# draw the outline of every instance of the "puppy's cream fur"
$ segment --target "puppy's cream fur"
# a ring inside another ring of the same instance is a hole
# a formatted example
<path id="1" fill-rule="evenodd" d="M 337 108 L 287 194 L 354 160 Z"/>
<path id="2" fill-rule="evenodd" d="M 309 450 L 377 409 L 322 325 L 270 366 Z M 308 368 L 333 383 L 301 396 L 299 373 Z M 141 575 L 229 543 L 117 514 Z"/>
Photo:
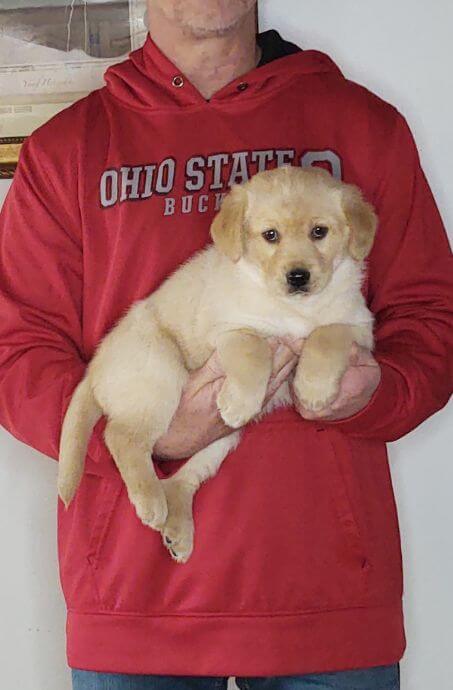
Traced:
<path id="1" fill-rule="evenodd" d="M 246 184 L 232 188 L 211 228 L 214 244 L 193 257 L 147 298 L 135 304 L 101 343 L 71 401 L 63 425 L 60 449 L 59 494 L 67 506 L 73 498 L 82 476 L 86 447 L 95 422 L 104 414 L 108 419 L 104 438 L 127 487 L 128 495 L 143 523 L 161 531 L 165 544 L 177 562 L 186 562 L 193 549 L 192 500 L 201 483 L 215 475 L 225 457 L 238 444 L 241 433 L 237 431 L 200 451 L 171 478 L 159 482 L 150 459 L 154 444 L 168 429 L 190 371 L 202 366 L 216 348 L 227 376 L 217 401 L 223 420 L 235 430 L 276 406 L 290 403 L 288 384 L 284 384 L 263 411 L 262 407 L 273 363 L 267 337 L 290 336 L 307 338 L 294 380 L 295 390 L 306 407 L 317 411 L 335 399 L 341 378 L 347 367 L 352 342 L 372 348 L 372 318 L 361 293 L 363 261 L 372 247 L 376 226 L 376 216 L 357 188 L 335 181 L 326 171 L 287 168 L 261 173 Z M 290 293 L 286 275 L 294 269 L 310 271 L 310 280 L 302 292 Z M 324 239 L 313 239 L 314 227 L 329 228 Z M 262 234 L 273 228 L 277 241 L 271 241 Z"/>

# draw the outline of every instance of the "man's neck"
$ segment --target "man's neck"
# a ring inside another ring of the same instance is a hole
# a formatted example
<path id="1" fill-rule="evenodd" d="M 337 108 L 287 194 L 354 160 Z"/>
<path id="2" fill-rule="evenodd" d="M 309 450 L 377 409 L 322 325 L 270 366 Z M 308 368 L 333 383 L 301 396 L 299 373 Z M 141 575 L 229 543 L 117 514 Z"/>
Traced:
<path id="1" fill-rule="evenodd" d="M 149 16 L 150 36 L 159 48 L 193 84 L 203 96 L 207 99 L 229 83 L 257 66 L 261 55 L 256 43 L 256 22 L 254 12 L 249 13 L 240 24 L 232 29 L 226 34 L 200 38 L 184 31 L 166 18 L 158 9 L 153 10 L 151 5 Z"/>

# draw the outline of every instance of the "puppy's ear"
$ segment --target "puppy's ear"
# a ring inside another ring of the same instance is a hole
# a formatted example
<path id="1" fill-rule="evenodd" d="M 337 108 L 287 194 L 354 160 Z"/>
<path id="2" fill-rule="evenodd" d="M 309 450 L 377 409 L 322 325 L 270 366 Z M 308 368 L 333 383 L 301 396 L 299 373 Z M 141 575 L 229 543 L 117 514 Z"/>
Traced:
<path id="1" fill-rule="evenodd" d="M 245 215 L 247 203 L 247 195 L 245 190 L 237 184 L 223 200 L 221 209 L 215 218 L 211 226 L 211 237 L 218 250 L 235 262 L 239 260 L 243 252 L 243 228 L 245 220 Z"/>
<path id="2" fill-rule="evenodd" d="M 362 261 L 367 257 L 371 250 L 374 240 L 378 223 L 378 219 L 373 206 L 364 199 L 360 190 L 356 187 L 352 185 L 347 185 L 342 197 L 343 209 L 350 229 L 349 248 L 349 252 L 352 258 L 357 261 Z"/>

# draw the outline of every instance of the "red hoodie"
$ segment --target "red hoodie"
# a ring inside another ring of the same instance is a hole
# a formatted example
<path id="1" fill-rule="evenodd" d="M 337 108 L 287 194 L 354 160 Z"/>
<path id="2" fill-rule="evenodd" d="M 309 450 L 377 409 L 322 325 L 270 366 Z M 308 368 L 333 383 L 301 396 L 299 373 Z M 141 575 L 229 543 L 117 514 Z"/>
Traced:
<path id="1" fill-rule="evenodd" d="M 407 125 L 396 110 L 361 87 L 346 80 L 328 57 L 316 51 L 299 52 L 267 64 L 228 84 L 207 102 L 148 38 L 144 48 L 107 72 L 107 86 L 72 106 L 36 132 L 24 146 L 17 174 L 1 215 L 0 338 L 0 422 L 19 439 L 56 459 L 62 418 L 71 395 L 100 339 L 130 304 L 156 288 L 167 275 L 209 240 L 209 224 L 228 186 L 275 164 L 324 165 L 347 181 L 357 183 L 378 209 L 380 225 L 364 289 L 376 319 L 377 356 L 382 368 L 382 381 L 368 407 L 351 419 L 331 424 L 304 421 L 294 410 L 280 410 L 248 428 L 238 449 L 227 459 L 218 476 L 201 489 L 195 503 L 197 538 L 194 555 L 186 566 L 172 562 L 158 534 L 139 523 L 98 429 L 91 440 L 86 473 L 76 499 L 67 512 L 59 506 L 59 548 L 62 584 L 68 607 L 68 664 L 81 669 L 121 673 L 256 676 L 298 674 L 391 664 L 401 659 L 404 646 L 400 541 L 385 442 L 397 439 L 446 404 L 451 391 L 452 265 L 448 242 Z"/>

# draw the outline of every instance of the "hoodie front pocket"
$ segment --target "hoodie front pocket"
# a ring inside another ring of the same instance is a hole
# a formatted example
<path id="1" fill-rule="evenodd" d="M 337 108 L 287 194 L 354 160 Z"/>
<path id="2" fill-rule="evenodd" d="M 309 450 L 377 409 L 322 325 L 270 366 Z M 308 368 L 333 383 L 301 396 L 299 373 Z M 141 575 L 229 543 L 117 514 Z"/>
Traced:
<path id="1" fill-rule="evenodd" d="M 99 503 L 91 532 L 89 561 L 100 610 L 129 614 L 166 615 L 173 614 L 268 615 L 330 610 L 362 605 L 366 598 L 369 566 L 362 525 L 349 489 L 352 471 L 346 458 L 339 453 L 335 439 L 328 438 L 313 425 L 298 420 L 281 423 L 261 422 L 246 432 L 237 450 L 226 459 L 217 476 L 203 486 L 194 501 L 195 550 L 187 565 L 176 564 L 163 546 L 160 534 L 143 525 L 137 517 L 124 488 L 111 480 L 99 490 Z"/>
<path id="2" fill-rule="evenodd" d="M 91 531 L 87 558 L 88 562 L 94 570 L 98 567 L 99 562 L 104 544 L 106 540 L 116 506 L 123 487 L 120 478 L 98 478 L 99 484 L 96 499 L 96 512 L 91 527 Z"/>
<path id="3" fill-rule="evenodd" d="M 355 501 L 358 489 L 350 461 L 342 452 L 342 446 L 326 431 L 317 431 L 316 426 L 301 419 L 295 418 L 282 422 L 265 421 L 250 429 L 229 462 L 229 490 L 224 489 L 224 496 L 231 496 L 229 514 L 225 505 L 223 527 L 220 520 L 210 521 L 209 530 L 214 535 L 223 532 L 220 555 L 215 564 L 217 577 L 227 579 L 224 592 L 217 592 L 218 603 L 225 610 L 231 609 L 233 592 L 236 606 L 242 610 L 266 614 L 277 613 L 300 613 L 356 607 L 366 604 L 371 566 L 368 556 L 365 529 Z M 222 557 L 222 552 L 229 556 L 227 563 Z"/>
<path id="4" fill-rule="evenodd" d="M 358 516 L 358 509 L 353 503 L 350 487 L 354 479 L 347 444 L 343 443 L 343 439 L 336 443 L 332 438 L 331 432 L 325 429 L 318 429 L 319 438 L 325 445 L 325 452 L 323 456 L 328 464 L 330 473 L 329 484 L 332 494 L 332 500 L 336 508 L 339 524 L 344 534 L 345 544 L 357 558 L 363 569 L 367 569 L 370 565 L 366 550 L 365 539 L 363 532 L 363 526 Z"/>
<path id="5" fill-rule="evenodd" d="M 58 540 L 61 580 L 67 604 L 69 609 L 91 607 L 99 602 L 99 595 L 93 575 L 103 555 L 105 543 L 122 489 L 122 483 L 119 476 L 101 476 L 90 471 L 85 473 L 76 495 L 68 510 L 59 501 L 59 521 Z"/>

